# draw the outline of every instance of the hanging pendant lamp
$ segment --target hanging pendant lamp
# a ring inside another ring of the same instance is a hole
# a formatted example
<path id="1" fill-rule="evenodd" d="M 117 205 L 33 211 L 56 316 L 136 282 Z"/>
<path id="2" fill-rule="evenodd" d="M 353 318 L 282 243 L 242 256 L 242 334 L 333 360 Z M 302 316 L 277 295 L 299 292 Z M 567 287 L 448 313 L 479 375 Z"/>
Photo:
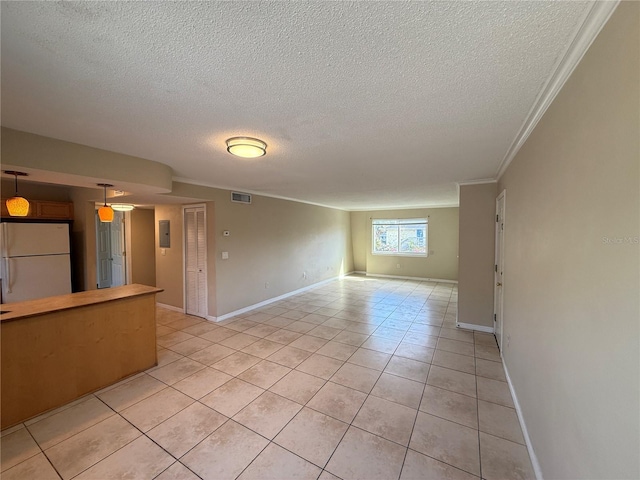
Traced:
<path id="1" fill-rule="evenodd" d="M 15 176 L 15 196 L 6 200 L 6 205 L 10 216 L 19 217 L 24 217 L 28 215 L 29 209 L 29 202 L 23 197 L 19 196 L 18 191 L 18 182 L 17 180 L 18 176 L 28 176 L 28 174 L 23 172 L 13 171 L 4 171 L 4 173 Z"/>
<path id="2" fill-rule="evenodd" d="M 107 205 L 106 200 L 106 191 L 107 187 L 114 187 L 110 184 L 100 183 L 96 185 L 104 188 L 104 205 L 98 209 L 98 215 L 101 222 L 112 222 L 114 217 L 114 211 L 111 207 Z"/>

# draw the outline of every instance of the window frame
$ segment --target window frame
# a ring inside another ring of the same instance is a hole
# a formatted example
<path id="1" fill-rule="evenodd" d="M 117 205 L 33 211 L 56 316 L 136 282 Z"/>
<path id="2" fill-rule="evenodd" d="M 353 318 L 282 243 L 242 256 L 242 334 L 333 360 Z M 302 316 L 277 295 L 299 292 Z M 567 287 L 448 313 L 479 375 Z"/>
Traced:
<path id="1" fill-rule="evenodd" d="M 429 237 L 428 221 L 428 217 L 422 218 L 379 218 L 371 219 L 371 255 L 411 257 L 424 258 L 429 257 L 428 235 Z M 400 252 L 401 242 L 400 229 L 402 225 L 424 225 L 425 237 L 425 253 L 407 252 Z M 385 225 L 387 228 L 395 226 L 397 227 L 398 251 L 396 252 L 375 251 L 376 239 L 376 233 L 375 228 L 379 225 Z"/>

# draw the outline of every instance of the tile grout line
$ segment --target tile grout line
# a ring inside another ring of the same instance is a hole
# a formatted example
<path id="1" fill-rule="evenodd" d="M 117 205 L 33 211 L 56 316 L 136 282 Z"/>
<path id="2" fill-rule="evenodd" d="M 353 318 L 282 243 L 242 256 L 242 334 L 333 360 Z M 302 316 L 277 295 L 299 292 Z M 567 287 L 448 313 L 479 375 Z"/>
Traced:
<path id="1" fill-rule="evenodd" d="M 32 439 L 36 444 L 41 453 L 43 454 L 47 461 L 58 475 L 59 475 L 60 478 L 63 478 L 61 474 L 55 466 L 44 450 L 42 448 L 33 435 L 26 424 L 24 424 L 24 426 L 27 431 L 27 432 Z M 30 459 L 36 456 L 37 454 L 24 460 L 25 461 Z M 15 467 L 19 465 L 24 462 L 21 462 L 15 465 Z M 0 476 L 1 478 L 1 473 Z"/>

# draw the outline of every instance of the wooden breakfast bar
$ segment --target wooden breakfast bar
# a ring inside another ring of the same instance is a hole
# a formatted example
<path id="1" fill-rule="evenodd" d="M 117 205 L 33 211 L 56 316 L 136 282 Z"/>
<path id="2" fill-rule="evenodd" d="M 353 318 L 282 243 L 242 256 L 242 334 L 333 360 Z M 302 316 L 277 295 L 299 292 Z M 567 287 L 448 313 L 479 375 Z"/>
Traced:
<path id="1" fill-rule="evenodd" d="M 136 284 L 76 293 L 16 303 L 2 304 L 0 313 L 1 355 L 0 425 L 3 429 L 91 393 L 157 364 L 155 310 L 155 295 L 163 289 Z"/>

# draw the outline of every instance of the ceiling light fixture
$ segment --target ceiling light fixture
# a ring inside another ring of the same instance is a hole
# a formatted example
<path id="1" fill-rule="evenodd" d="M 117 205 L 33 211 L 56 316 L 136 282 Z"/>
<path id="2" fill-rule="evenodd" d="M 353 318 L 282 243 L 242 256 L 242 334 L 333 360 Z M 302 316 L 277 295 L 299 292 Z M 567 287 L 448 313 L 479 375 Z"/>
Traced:
<path id="1" fill-rule="evenodd" d="M 116 211 L 126 212 L 132 210 L 136 207 L 135 206 L 131 204 L 111 204 L 111 208 Z"/>
<path id="2" fill-rule="evenodd" d="M 98 211 L 98 215 L 101 222 L 112 222 L 114 217 L 114 210 L 106 204 L 106 191 L 107 187 L 113 187 L 113 185 L 104 183 L 98 183 L 97 185 L 104 188 L 104 204 Z"/>
<path id="3" fill-rule="evenodd" d="M 19 196 L 18 191 L 18 182 L 17 180 L 18 176 L 28 176 L 28 174 L 23 172 L 13 171 L 4 171 L 5 174 L 14 175 L 15 177 L 15 196 L 6 200 L 6 205 L 10 216 L 20 217 L 24 217 L 28 215 L 29 207 L 29 202 L 23 197 Z"/>
<path id="4" fill-rule="evenodd" d="M 254 158 L 266 155 L 266 150 L 267 144 L 259 139 L 248 137 L 233 137 L 226 140 L 227 151 L 233 155 L 245 158 Z"/>

